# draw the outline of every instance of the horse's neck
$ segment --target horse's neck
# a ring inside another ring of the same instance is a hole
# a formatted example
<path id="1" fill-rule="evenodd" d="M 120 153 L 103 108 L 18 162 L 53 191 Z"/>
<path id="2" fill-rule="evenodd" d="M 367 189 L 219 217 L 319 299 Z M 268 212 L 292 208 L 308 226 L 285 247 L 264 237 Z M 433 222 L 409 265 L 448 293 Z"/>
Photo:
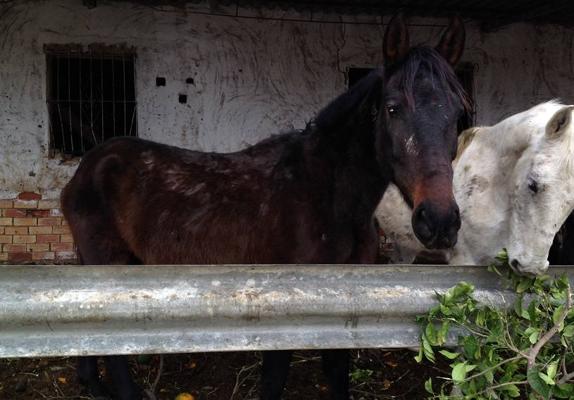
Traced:
<path id="1" fill-rule="evenodd" d="M 371 116 L 361 116 L 355 115 L 348 123 L 335 132 L 331 132 L 320 139 L 314 147 L 309 150 L 321 168 L 310 168 L 316 182 L 324 182 L 326 193 L 332 196 L 335 218 L 341 222 L 351 219 L 355 223 L 366 223 L 372 220 L 375 209 L 380 200 L 389 180 L 384 176 L 376 156 L 374 134 L 375 126 Z M 364 121 L 360 126 L 354 125 L 353 120 Z M 372 122 L 365 123 L 365 118 Z"/>
<path id="2" fill-rule="evenodd" d="M 310 141 L 314 144 L 307 154 L 314 154 L 309 158 L 318 159 L 324 170 L 312 171 L 317 181 L 325 180 L 324 175 L 329 176 L 334 205 L 335 217 L 361 223 L 371 221 L 376 207 L 389 181 L 380 167 L 380 162 L 377 158 L 375 138 L 376 132 L 378 103 L 381 97 L 382 77 L 379 72 L 368 76 L 347 92 L 336 99 L 318 115 L 314 126 L 315 130 Z"/>
<path id="3" fill-rule="evenodd" d="M 451 262 L 463 264 L 472 263 L 484 263 L 494 257 L 507 240 L 511 205 L 512 184 L 516 165 L 523 152 L 528 148 L 533 134 L 526 132 L 517 132 L 511 126 L 497 127 L 483 128 L 454 165 L 454 186 L 455 196 L 461 210 L 462 225 L 458 243 L 454 250 Z M 488 237 L 484 237 L 484 232 L 488 232 Z"/>

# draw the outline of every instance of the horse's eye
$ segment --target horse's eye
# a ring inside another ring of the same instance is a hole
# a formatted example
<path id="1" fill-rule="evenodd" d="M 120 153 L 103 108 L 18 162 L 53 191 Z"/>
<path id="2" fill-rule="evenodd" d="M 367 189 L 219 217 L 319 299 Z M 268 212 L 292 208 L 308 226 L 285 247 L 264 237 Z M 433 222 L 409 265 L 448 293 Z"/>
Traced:
<path id="1" fill-rule="evenodd" d="M 387 105 L 386 107 L 387 111 L 390 116 L 396 115 L 398 111 L 398 106 L 394 105 Z"/>
<path id="2" fill-rule="evenodd" d="M 528 185 L 529 190 L 535 194 L 538 193 L 538 185 L 537 181 L 533 180 L 529 180 Z"/>

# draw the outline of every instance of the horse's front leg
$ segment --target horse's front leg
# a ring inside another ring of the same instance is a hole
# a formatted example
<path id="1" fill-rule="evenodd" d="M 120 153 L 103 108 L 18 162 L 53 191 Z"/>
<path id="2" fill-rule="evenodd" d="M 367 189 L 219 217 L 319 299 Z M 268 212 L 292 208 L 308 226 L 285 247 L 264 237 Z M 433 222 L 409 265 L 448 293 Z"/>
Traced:
<path id="1" fill-rule="evenodd" d="M 323 370 L 328 380 L 332 400 L 347 400 L 350 398 L 349 389 L 350 350 L 338 349 L 336 350 L 324 350 L 321 352 L 322 358 Z M 356 239 L 354 250 L 347 262 L 353 264 L 372 264 L 376 262 L 378 256 L 379 240 L 378 231 L 374 222 L 366 224 L 363 228 L 358 230 L 359 234 Z"/>
<path id="2" fill-rule="evenodd" d="M 323 369 L 324 373 L 328 380 L 332 400 L 349 400 L 349 372 L 350 354 L 349 350 L 343 349 L 339 349 L 337 350 L 322 350 L 321 352 Z"/>
<path id="3" fill-rule="evenodd" d="M 286 383 L 292 355 L 292 351 L 288 350 L 286 351 L 266 351 L 262 353 L 263 360 L 262 369 L 261 400 L 279 400 L 281 396 Z"/>
<path id="4" fill-rule="evenodd" d="M 77 374 L 79 383 L 84 386 L 89 395 L 97 399 L 106 399 L 110 398 L 110 394 L 100 380 L 97 362 L 98 357 L 92 356 L 87 357 L 80 357 L 78 360 Z"/>
<path id="5" fill-rule="evenodd" d="M 128 360 L 126 356 L 106 356 L 104 359 L 107 371 L 111 379 L 115 394 L 114 398 L 120 400 L 141 400 L 143 395 L 141 390 L 138 385 L 134 382 L 129 369 Z"/>

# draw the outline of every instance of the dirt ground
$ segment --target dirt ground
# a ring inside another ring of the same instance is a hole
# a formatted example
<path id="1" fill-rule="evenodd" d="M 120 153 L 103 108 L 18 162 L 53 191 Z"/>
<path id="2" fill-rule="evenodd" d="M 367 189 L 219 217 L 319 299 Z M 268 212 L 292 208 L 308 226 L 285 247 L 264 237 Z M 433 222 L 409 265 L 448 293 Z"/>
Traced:
<path id="1" fill-rule="evenodd" d="M 160 355 L 130 357 L 133 373 L 142 388 L 152 390 L 157 400 L 174 400 L 179 393 L 190 393 L 194 400 L 257 400 L 260 362 L 260 354 L 253 352 L 237 353 L 207 353 L 163 356 L 163 366 L 160 374 Z M 351 379 L 352 383 L 352 395 L 354 400 L 381 400 L 386 399 L 409 400 L 425 399 L 424 381 L 430 377 L 436 378 L 447 375 L 444 364 L 416 363 L 413 352 L 406 350 L 353 350 Z M 90 399 L 76 382 L 75 373 L 75 358 L 51 358 L 47 359 L 10 359 L 0 360 L 0 400 L 67 399 Z M 321 362 L 318 352 L 298 352 L 294 355 L 284 400 L 325 400 L 329 398 L 327 386 L 321 370 Z M 102 364 L 102 374 L 105 380 L 105 370 Z"/>

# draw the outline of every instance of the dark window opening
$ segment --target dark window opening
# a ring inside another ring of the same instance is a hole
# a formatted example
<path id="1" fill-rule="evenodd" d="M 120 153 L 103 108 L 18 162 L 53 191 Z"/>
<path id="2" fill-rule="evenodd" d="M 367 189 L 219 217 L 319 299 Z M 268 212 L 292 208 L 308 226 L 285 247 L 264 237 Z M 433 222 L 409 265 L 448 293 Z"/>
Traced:
<path id="1" fill-rule="evenodd" d="M 93 147 L 113 137 L 124 136 L 137 136 L 137 105 L 135 95 L 135 53 L 124 49 L 108 48 L 91 49 L 85 52 L 75 46 L 59 46 L 46 49 L 47 63 L 47 97 L 50 127 L 50 146 L 51 154 L 59 153 L 70 156 L 80 156 Z"/>
<path id="2" fill-rule="evenodd" d="M 471 103 L 471 110 L 465 113 L 457 122 L 457 129 L 459 133 L 473 126 L 475 122 L 474 101 L 474 65 L 470 63 L 461 63 L 455 70 L 456 75 L 469 98 Z M 349 68 L 347 72 L 347 79 L 348 87 L 351 87 L 364 77 L 368 75 L 374 68 Z"/>
<path id="3" fill-rule="evenodd" d="M 349 68 L 347 73 L 347 77 L 348 85 L 349 88 L 353 86 L 360 80 L 364 77 L 368 75 L 375 68 Z"/>

